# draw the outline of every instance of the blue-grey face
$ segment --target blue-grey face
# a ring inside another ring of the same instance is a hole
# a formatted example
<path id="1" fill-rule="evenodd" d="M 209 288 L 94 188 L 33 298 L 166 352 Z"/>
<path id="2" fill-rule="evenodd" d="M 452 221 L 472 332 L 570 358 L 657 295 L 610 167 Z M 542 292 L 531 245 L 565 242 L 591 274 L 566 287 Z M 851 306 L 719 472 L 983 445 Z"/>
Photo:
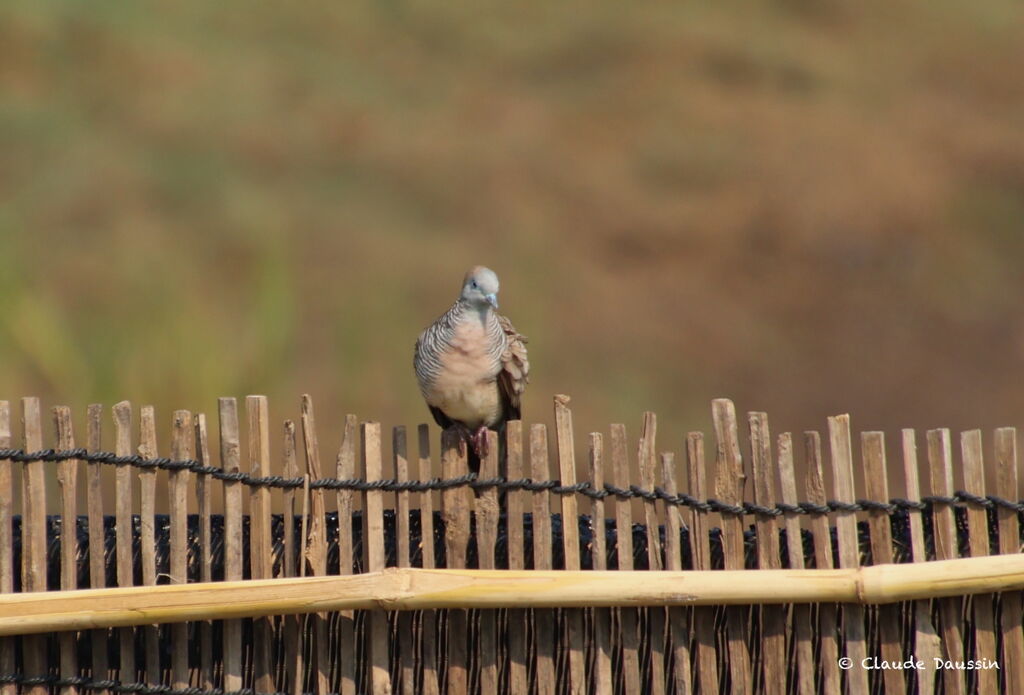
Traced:
<path id="1" fill-rule="evenodd" d="M 487 267 L 477 266 L 469 271 L 465 278 L 461 295 L 462 299 L 476 306 L 489 305 L 494 308 L 498 308 L 497 294 L 499 290 L 499 283 L 497 275 Z"/>

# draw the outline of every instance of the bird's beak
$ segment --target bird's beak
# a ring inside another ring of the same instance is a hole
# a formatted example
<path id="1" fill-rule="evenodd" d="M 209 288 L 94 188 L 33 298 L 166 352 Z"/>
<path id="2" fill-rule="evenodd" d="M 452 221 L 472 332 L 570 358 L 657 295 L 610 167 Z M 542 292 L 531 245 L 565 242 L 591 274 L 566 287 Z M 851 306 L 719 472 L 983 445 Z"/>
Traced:
<path id="1" fill-rule="evenodd" d="M 498 302 L 496 294 L 492 293 L 484 295 L 486 302 L 496 309 L 498 306 Z"/>

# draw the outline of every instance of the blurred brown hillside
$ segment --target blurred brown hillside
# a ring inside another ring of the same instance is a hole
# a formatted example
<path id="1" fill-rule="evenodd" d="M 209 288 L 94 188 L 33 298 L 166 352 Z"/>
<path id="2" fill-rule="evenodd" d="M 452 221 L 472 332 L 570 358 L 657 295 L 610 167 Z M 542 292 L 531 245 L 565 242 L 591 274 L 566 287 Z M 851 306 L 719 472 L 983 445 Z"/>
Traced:
<path id="1" fill-rule="evenodd" d="M 825 415 L 851 411 L 856 429 L 1024 425 L 1024 311 L 1024 45 L 1019 2 L 724 2 L 626 8 L 610 4 L 505 5 L 382 3 L 375 7 L 183 2 L 137 5 L 106 1 L 5 3 L 0 23 L 0 399 L 38 393 L 47 403 L 154 402 L 168 424 L 173 407 L 215 412 L 217 395 L 269 394 L 275 420 L 297 414 L 299 393 L 313 393 L 324 429 L 350 411 L 388 424 L 426 421 L 410 364 L 416 334 L 453 301 L 466 266 L 484 262 L 502 277 L 501 308 L 529 338 L 534 377 L 525 404 L 528 419 L 550 419 L 552 393 L 571 393 L 581 433 L 623 420 L 637 433 L 643 409 L 657 410 L 666 448 L 688 429 L 708 428 L 710 398 L 732 396 L 740 410 L 767 409 L 775 431 L 824 427 Z"/>

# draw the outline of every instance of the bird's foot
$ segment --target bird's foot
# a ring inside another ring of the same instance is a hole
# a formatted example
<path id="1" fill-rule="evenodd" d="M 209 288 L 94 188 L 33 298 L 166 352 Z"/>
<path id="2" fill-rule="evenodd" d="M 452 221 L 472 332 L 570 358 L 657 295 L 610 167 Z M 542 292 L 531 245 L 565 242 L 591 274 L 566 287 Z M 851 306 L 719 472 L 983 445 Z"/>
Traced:
<path id="1" fill-rule="evenodd" d="M 455 423 L 451 428 L 458 433 L 458 453 L 460 457 L 466 455 L 467 445 L 472 445 L 475 447 L 472 437 L 472 431 L 459 423 Z"/>
<path id="2" fill-rule="evenodd" d="M 489 429 L 485 426 L 480 426 L 472 435 L 471 440 L 474 450 L 478 457 L 482 459 L 487 457 L 489 451 L 488 438 L 487 434 Z"/>

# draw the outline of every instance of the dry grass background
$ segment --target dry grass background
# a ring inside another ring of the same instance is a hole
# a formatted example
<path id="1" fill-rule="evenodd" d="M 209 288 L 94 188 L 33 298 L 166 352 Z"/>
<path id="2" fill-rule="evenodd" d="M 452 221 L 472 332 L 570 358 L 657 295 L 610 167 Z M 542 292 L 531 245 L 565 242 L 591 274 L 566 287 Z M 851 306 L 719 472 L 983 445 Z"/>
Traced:
<path id="1" fill-rule="evenodd" d="M 465 266 L 485 262 L 503 277 L 502 308 L 531 340 L 533 380 L 524 405 L 530 420 L 550 420 L 552 393 L 571 393 L 580 433 L 622 420 L 637 430 L 642 409 L 658 411 L 666 447 L 676 447 L 686 429 L 708 428 L 709 399 L 729 395 L 741 409 L 767 409 L 775 430 L 821 428 L 827 414 L 850 411 L 856 428 L 1024 425 L 1024 313 L 1024 100 L 1022 22 L 1017 2 L 725 2 L 623 7 L 607 3 L 479 5 L 388 2 L 371 7 L 340 3 L 322 7 L 200 2 L 129 4 L 102 1 L 10 3 L 0 10 L 0 388 L 4 399 L 32 393 L 75 406 L 123 399 L 156 404 L 168 424 L 173 407 L 215 412 L 215 396 L 267 393 L 276 419 L 297 414 L 299 393 L 313 393 L 324 429 L 349 411 L 389 424 L 426 421 L 410 364 L 414 338 L 454 297 Z"/>

